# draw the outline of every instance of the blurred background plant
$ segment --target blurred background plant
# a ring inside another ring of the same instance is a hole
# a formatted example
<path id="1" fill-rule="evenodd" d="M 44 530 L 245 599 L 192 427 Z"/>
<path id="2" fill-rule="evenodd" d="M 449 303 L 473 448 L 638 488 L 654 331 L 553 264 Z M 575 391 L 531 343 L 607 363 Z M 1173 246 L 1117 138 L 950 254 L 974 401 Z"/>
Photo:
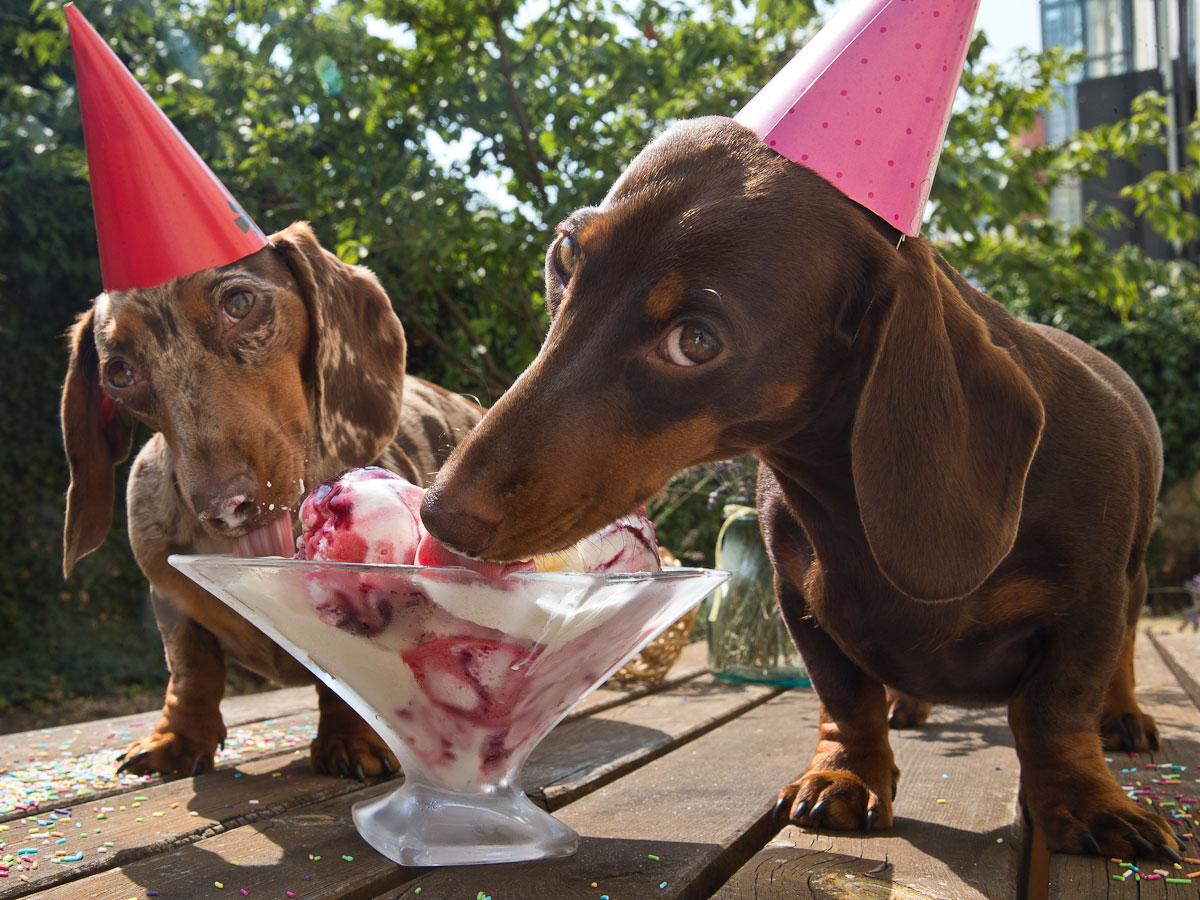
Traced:
<path id="1" fill-rule="evenodd" d="M 348 0 L 339 3 L 110 0 L 80 8 L 267 233 L 303 217 L 341 258 L 373 267 L 390 293 L 409 336 L 411 370 L 491 404 L 533 358 L 547 327 L 541 281 L 544 249 L 556 223 L 574 207 L 600 201 L 615 177 L 649 139 L 679 117 L 734 113 L 816 30 L 813 3 L 782 0 L 616 3 L 593 0 Z M 62 511 L 67 476 L 57 424 L 58 394 L 67 361 L 63 332 L 100 287 L 99 270 L 71 56 L 59 2 L 8 3 L 0 13 L 0 377 L 6 389 L 0 427 L 0 488 L 6 497 L 0 558 L 0 617 L 6 640 L 0 659 L 0 712 L 162 685 L 166 670 L 145 602 L 146 587 L 130 554 L 120 507 L 108 540 L 64 581 L 60 570 Z M 1165 141 L 1161 101 L 1145 96 L 1122 124 L 1077 135 L 1060 145 L 1029 149 L 1016 139 L 1054 99 L 1070 61 L 1055 51 L 1021 57 L 1004 69 L 979 60 L 986 37 L 976 35 L 934 193 L 928 233 L 973 281 L 1023 316 L 1066 327 L 1114 356 L 1141 383 L 1162 421 L 1170 487 L 1200 469 L 1200 293 L 1194 265 L 1150 259 L 1133 247 L 1109 248 L 1099 233 L 1114 211 L 1095 207 L 1081 227 L 1058 226 L 1046 216 L 1050 187 Z M 741 460 L 679 473 L 650 507 L 664 543 L 690 564 L 709 564 L 726 503 L 753 503 L 754 461 Z M 1190 154 L 1178 174 L 1153 173 L 1131 189 L 1139 216 L 1172 240 L 1195 241 L 1198 223 L 1171 198 L 1191 195 L 1200 179 L 1195 125 Z M 1173 562 L 1161 551 L 1158 568 L 1177 586 L 1192 545 Z"/>

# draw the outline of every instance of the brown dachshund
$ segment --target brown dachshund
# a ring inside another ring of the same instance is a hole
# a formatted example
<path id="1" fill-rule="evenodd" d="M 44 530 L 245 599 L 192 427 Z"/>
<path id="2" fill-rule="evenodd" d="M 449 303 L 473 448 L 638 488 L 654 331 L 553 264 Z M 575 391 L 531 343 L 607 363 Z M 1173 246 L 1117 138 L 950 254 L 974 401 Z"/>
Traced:
<path id="1" fill-rule="evenodd" d="M 905 239 L 815 174 L 768 149 L 752 132 L 729 119 L 707 118 L 676 125 L 635 159 L 599 207 L 582 209 L 563 221 L 546 257 L 546 285 L 553 324 L 537 359 L 448 460 L 425 499 L 423 521 L 446 544 L 482 559 L 507 560 L 561 548 L 647 501 L 680 468 L 754 452 L 760 460 L 759 508 L 782 609 L 821 700 L 820 740 L 806 774 L 781 792 L 780 810 L 802 826 L 868 829 L 890 825 L 898 773 L 889 744 L 885 683 L 920 702 L 1007 707 L 1022 768 L 1022 802 L 1052 849 L 1120 856 L 1154 851 L 1176 859 L 1168 824 L 1129 800 L 1106 768 L 1101 746 L 1153 748 L 1158 735 L 1133 695 L 1132 645 L 1147 586 L 1144 562 L 1161 474 L 1161 444 L 1152 412 L 1134 384 L 1111 361 L 1066 333 L 1018 321 L 956 273 L 924 239 Z"/>
<path id="2" fill-rule="evenodd" d="M 315 681 L 303 666 L 242 618 L 166 563 L 170 553 L 228 553 L 238 540 L 262 553 L 294 554 L 292 520 L 307 489 L 348 467 L 376 463 L 425 484 L 456 442 L 480 417 L 476 405 L 405 372 L 406 339 L 388 298 L 369 270 L 343 263 L 319 246 L 307 223 L 297 223 L 271 237 L 268 247 L 229 265 L 180 278 L 157 287 L 102 294 L 73 327 L 71 361 L 62 396 L 62 426 L 71 475 L 65 524 L 64 571 L 69 575 L 79 558 L 101 545 L 112 523 L 115 466 L 130 453 L 134 418 L 156 432 L 137 455 L 128 480 L 127 507 L 131 547 L 147 579 L 171 674 L 163 714 L 152 734 L 131 744 L 122 767 L 135 772 L 198 772 L 212 769 L 215 750 L 227 734 L 218 708 L 226 684 L 225 657 L 284 685 Z M 368 725 L 331 691 L 319 684 L 320 718 L 311 760 L 318 771 L 371 775 L 396 767 L 396 759 Z"/>

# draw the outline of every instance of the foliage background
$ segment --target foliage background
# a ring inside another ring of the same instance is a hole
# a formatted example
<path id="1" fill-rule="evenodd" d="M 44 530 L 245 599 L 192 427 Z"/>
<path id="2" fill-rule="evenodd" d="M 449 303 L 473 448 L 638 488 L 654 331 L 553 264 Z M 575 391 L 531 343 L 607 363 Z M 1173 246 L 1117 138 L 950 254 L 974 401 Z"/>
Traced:
<path id="1" fill-rule="evenodd" d="M 84 2 L 80 8 L 267 233 L 304 217 L 343 259 L 372 266 L 390 293 L 409 335 L 411 370 L 492 403 L 534 355 L 546 328 L 540 277 L 544 248 L 557 221 L 578 205 L 597 202 L 638 149 L 672 120 L 704 114 L 733 114 L 815 30 L 812 3 L 783 0 L 615 3 L 598 0 L 353 0 L 332 4 L 243 0 L 226 3 Z M 0 711 L 162 684 L 162 651 L 147 613 L 145 585 L 129 551 L 120 508 L 108 541 L 64 581 L 61 572 L 62 509 L 67 477 L 57 422 L 58 394 L 66 362 L 65 330 L 101 284 L 73 70 L 60 3 L 22 0 L 0 9 L 0 381 L 7 386 L 0 418 L 0 481 L 6 542 L 0 549 L 0 619 L 6 639 L 0 658 Z M 926 231 L 971 279 L 1020 315 L 1065 327 L 1110 353 L 1135 376 L 1161 416 L 1170 481 L 1200 469 L 1200 290 L 1193 265 L 1149 260 L 1134 247 L 1109 248 L 1094 230 L 1112 222 L 1112 210 L 1093 209 L 1088 227 L 1066 228 L 1045 219 L 1049 191 L 1059 180 L 1099 171 L 1113 155 L 1131 159 L 1166 140 L 1162 103 L 1145 97 L 1123 125 L 1077 136 L 1061 146 L 1024 149 L 1012 141 L 1053 99 L 1052 89 L 1073 63 L 1054 52 L 1015 59 L 1005 71 L 978 62 L 985 37 L 977 35 L 948 137 Z M 678 475 L 653 507 L 665 543 L 696 562 L 709 562 L 722 503 L 748 500 L 753 468 L 743 461 Z M 1197 221 L 1180 208 L 1200 182 L 1195 125 L 1186 166 L 1177 176 L 1154 173 L 1132 192 L 1141 216 L 1183 244 L 1197 239 Z"/>

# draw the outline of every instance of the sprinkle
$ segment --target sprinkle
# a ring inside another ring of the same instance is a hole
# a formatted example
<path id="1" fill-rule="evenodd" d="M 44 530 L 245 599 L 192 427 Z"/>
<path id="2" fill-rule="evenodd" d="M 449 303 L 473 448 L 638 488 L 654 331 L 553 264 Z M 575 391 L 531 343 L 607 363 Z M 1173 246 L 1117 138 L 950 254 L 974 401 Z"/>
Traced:
<path id="1" fill-rule="evenodd" d="M 249 896 L 248 891 L 245 889 L 240 889 L 239 893 L 243 896 Z"/>
<path id="2" fill-rule="evenodd" d="M 659 887 L 660 889 L 664 889 L 667 887 L 668 883 L 667 881 L 664 881 L 660 883 Z"/>
<path id="3" fill-rule="evenodd" d="M 345 861 L 349 862 L 353 862 L 355 858 L 351 855 L 342 855 L 343 856 L 341 858 Z"/>
<path id="4" fill-rule="evenodd" d="M 648 859 L 655 861 L 659 861 L 660 857 L 654 854 L 648 854 Z"/>
<path id="5" fill-rule="evenodd" d="M 62 858 L 63 861 L 70 862 L 80 861 L 83 857 L 83 852 L 78 852 L 73 854 L 64 856 Z"/>
<path id="6" fill-rule="evenodd" d="M 219 889 L 223 889 L 224 888 L 224 884 L 222 882 L 218 881 L 214 881 L 214 886 Z"/>
<path id="7" fill-rule="evenodd" d="M 935 801 L 939 804 L 945 804 L 949 801 L 943 798 L 940 798 Z"/>
<path id="8" fill-rule="evenodd" d="M 1200 877 L 1200 871 L 1191 872 L 1186 874 L 1186 877 L 1190 879 Z"/>
<path id="9" fill-rule="evenodd" d="M 1179 878 L 1169 877 L 1164 879 L 1165 883 L 1178 884 L 1190 884 L 1192 883 L 1190 878 Z"/>

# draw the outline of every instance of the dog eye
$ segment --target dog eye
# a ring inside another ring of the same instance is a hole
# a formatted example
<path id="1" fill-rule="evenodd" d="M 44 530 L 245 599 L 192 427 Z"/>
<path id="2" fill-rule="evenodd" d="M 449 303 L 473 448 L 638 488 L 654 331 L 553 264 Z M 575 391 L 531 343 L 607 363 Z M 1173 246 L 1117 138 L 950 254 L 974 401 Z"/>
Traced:
<path id="1" fill-rule="evenodd" d="M 661 354 L 670 362 L 676 365 L 688 367 L 700 365 L 709 362 L 720 353 L 722 346 L 715 336 L 697 323 L 684 323 L 671 331 L 667 336 L 661 348 Z"/>
<path id="2" fill-rule="evenodd" d="M 241 320 L 248 314 L 254 303 L 254 296 L 247 292 L 238 292 L 225 297 L 223 301 L 223 308 L 226 315 L 235 320 Z"/>
<path id="3" fill-rule="evenodd" d="M 108 384 L 118 389 L 132 386 L 137 380 L 137 373 L 125 360 L 113 360 L 105 366 L 105 379 Z"/>
<path id="4" fill-rule="evenodd" d="M 570 281 L 577 263 L 578 251 L 577 245 L 569 235 L 560 234 L 552 247 L 551 254 L 552 262 L 558 276 L 564 284 Z"/>

